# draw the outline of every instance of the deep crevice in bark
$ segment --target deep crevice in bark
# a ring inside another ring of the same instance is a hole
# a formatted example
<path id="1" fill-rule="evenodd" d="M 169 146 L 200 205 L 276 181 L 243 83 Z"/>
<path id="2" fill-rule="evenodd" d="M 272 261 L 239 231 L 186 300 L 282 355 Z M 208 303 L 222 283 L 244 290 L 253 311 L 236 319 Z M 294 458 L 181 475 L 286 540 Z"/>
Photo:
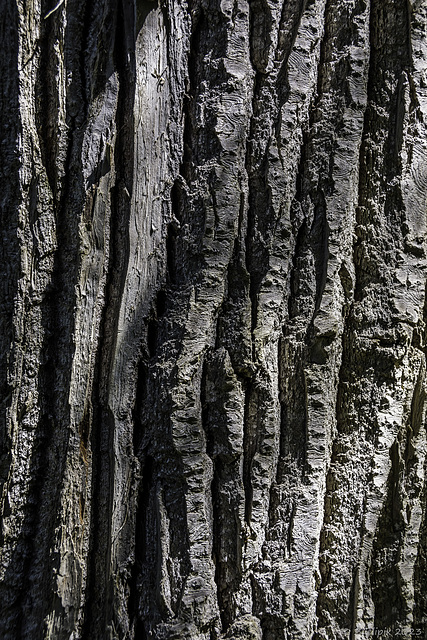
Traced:
<path id="1" fill-rule="evenodd" d="M 401 546 L 404 529 L 398 492 L 399 478 L 401 471 L 401 465 L 398 442 L 395 442 L 390 451 L 392 466 L 387 484 L 387 494 L 381 516 L 378 522 L 372 553 L 372 561 L 370 569 L 370 579 L 372 591 L 372 596 L 375 608 L 375 627 L 381 629 L 396 628 L 404 611 L 404 602 L 400 589 L 398 572 L 399 550 Z"/>
<path id="2" fill-rule="evenodd" d="M 255 452 L 255 437 L 253 421 L 253 417 L 251 413 L 251 408 L 252 396 L 254 392 L 254 382 L 248 381 L 245 390 L 244 421 L 243 444 L 243 473 L 242 477 L 245 494 L 245 521 L 249 526 L 252 518 L 253 497 L 252 474 L 252 465 Z"/>
<path id="3" fill-rule="evenodd" d="M 114 55 L 119 73 L 120 86 L 117 109 L 117 135 L 115 148 L 116 182 L 111 192 L 112 206 L 108 273 L 105 287 L 106 297 L 100 328 L 100 338 L 95 369 L 93 405 L 94 411 L 91 446 L 94 458 L 91 501 L 94 506 L 91 522 L 91 532 L 89 551 L 90 560 L 86 600 L 85 622 L 83 637 L 88 638 L 99 633 L 105 634 L 111 623 L 112 587 L 110 570 L 112 514 L 114 471 L 113 438 L 115 419 L 108 405 L 109 381 L 119 319 L 121 294 L 123 290 L 125 274 L 129 253 L 129 245 L 126 235 L 130 206 L 130 195 L 133 167 L 133 100 L 135 69 L 135 51 L 123 51 L 123 42 L 127 43 L 126 30 L 130 28 L 124 25 L 126 10 L 123 3 L 117 9 Z M 95 601 L 90 594 L 96 589 L 98 596 Z"/>

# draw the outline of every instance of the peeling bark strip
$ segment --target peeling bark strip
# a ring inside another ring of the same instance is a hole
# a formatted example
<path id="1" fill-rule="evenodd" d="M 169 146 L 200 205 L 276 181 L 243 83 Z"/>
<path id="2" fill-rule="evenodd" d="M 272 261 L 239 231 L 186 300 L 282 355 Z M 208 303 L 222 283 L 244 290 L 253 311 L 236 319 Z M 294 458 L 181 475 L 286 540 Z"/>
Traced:
<path id="1" fill-rule="evenodd" d="M 427 630 L 426 340 L 427 58 L 427 4 L 402 0 L 126 0 L 4 1 L 0 25 L 7 47 L 0 58 L 2 212 L 0 480 L 1 484 L 0 629 L 1 639 L 306 640 L 425 637 Z"/>

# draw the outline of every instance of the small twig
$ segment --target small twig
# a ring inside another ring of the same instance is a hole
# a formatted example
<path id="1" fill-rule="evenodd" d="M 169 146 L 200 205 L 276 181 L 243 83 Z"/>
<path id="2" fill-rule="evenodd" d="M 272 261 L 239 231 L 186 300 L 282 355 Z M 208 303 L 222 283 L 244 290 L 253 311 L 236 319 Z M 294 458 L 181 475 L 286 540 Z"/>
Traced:
<path id="1" fill-rule="evenodd" d="M 59 1 L 53 9 L 47 13 L 44 17 L 45 20 L 51 16 L 64 2 L 64 0 L 59 0 Z"/>

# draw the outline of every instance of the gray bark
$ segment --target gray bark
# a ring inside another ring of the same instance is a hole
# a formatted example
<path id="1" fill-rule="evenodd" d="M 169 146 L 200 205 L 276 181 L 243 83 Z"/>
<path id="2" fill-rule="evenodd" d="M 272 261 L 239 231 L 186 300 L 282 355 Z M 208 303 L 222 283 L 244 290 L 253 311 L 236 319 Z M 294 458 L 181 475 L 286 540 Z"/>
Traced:
<path id="1" fill-rule="evenodd" d="M 3 1 L 0 25 L 4 49 L 0 58 L 2 247 L 0 356 L 1 416 L 0 480 L 1 484 L 0 633 L 1 639 L 312 640 L 427 637 L 426 384 L 427 4 L 422 0 L 125 0 Z"/>

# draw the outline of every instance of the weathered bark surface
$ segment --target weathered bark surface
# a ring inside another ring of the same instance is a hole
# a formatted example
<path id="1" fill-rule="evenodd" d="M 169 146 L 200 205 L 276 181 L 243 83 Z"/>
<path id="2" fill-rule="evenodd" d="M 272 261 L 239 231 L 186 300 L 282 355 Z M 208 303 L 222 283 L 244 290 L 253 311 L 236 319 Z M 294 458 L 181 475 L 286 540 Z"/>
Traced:
<path id="1" fill-rule="evenodd" d="M 0 64 L 2 209 L 1 316 L 1 480 L 0 637 L 4 640 L 28 639 L 287 640 L 427 637 L 426 387 L 427 5 L 423 0 L 170 0 L 155 1 L 67 0 L 57 5 L 46 0 L 6 0 L 2 3 Z"/>

